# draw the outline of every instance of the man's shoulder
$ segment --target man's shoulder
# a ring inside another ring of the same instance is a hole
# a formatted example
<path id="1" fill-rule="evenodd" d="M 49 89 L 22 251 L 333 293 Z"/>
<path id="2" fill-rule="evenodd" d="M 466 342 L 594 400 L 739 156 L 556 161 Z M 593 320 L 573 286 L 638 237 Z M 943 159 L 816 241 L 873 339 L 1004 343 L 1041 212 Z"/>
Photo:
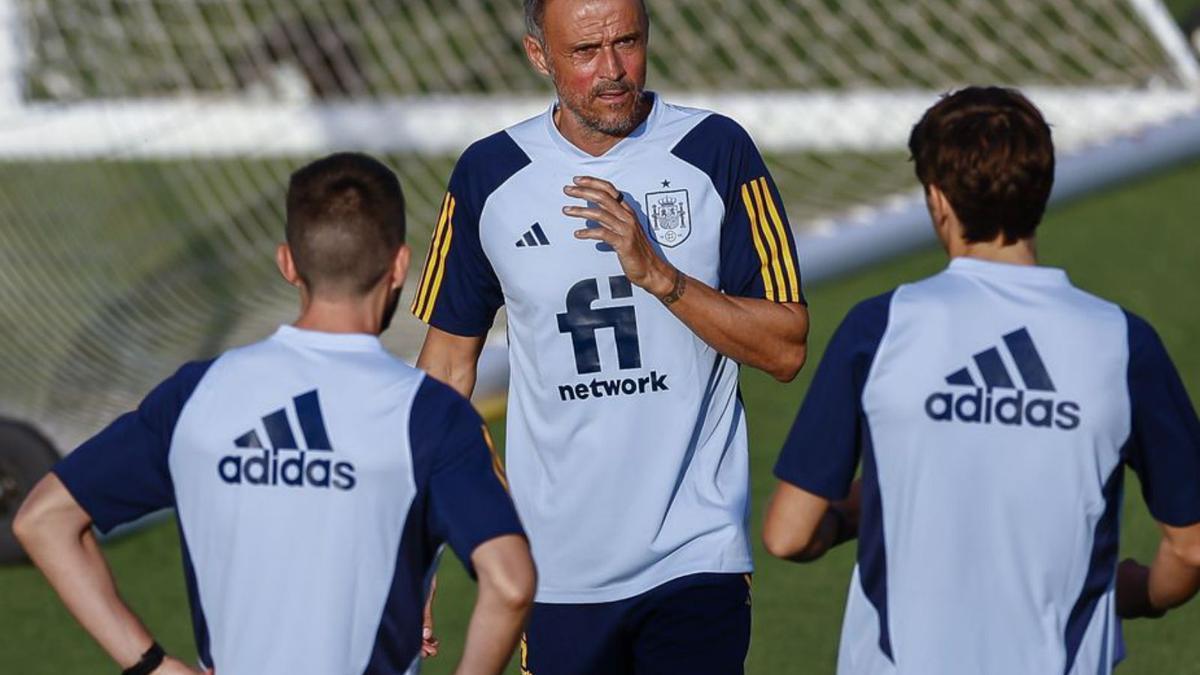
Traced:
<path id="1" fill-rule="evenodd" d="M 675 154 L 681 156 L 716 150 L 726 152 L 743 147 L 753 147 L 753 140 L 745 128 L 735 120 L 727 116 L 710 110 L 666 104 L 667 116 L 672 124 L 681 126 L 685 130 L 671 151 Z"/>
<path id="2" fill-rule="evenodd" d="M 456 199 L 469 198 L 481 203 L 498 187 L 532 162 L 531 157 L 515 139 L 511 129 L 504 129 L 473 143 L 461 154 L 451 179 L 451 192 L 462 192 L 455 195 Z"/>

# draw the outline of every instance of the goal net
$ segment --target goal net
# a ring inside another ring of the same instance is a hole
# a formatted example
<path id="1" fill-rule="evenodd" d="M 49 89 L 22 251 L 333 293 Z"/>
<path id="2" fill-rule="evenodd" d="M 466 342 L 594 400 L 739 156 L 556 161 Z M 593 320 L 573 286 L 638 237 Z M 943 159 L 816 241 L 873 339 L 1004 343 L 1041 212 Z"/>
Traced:
<path id="1" fill-rule="evenodd" d="M 400 172 L 409 200 L 411 241 L 422 254 L 455 156 L 471 141 L 546 108 L 552 92 L 523 62 L 521 3 L 516 0 L 0 0 L 0 373 L 0 415 L 34 421 L 67 447 L 133 402 L 181 362 L 260 337 L 294 314 L 292 290 L 276 279 L 270 254 L 282 231 L 282 194 L 290 170 L 325 152 L 354 148 L 382 154 Z M 835 237 L 909 201 L 914 183 L 903 146 L 910 126 L 940 92 L 968 83 L 1005 83 L 1026 88 L 1052 121 L 1060 150 L 1067 154 L 1134 134 L 1200 110 L 1200 70 L 1169 14 L 1156 0 L 922 0 L 914 3 L 865 0 L 648 0 L 652 18 L 649 86 L 676 102 L 713 108 L 742 121 L 764 150 L 800 235 Z M 421 325 L 400 317 L 390 344 L 411 357 L 420 343 Z"/>

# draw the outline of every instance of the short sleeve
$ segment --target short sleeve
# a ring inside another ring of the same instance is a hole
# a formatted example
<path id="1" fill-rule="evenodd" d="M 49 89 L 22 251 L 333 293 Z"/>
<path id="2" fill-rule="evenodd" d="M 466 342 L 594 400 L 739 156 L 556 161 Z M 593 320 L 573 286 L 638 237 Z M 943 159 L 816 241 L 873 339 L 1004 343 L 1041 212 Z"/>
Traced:
<path id="1" fill-rule="evenodd" d="M 801 287 L 800 267 L 793 234 L 780 193 L 759 151 L 746 131 L 730 118 L 711 114 L 693 129 L 674 149 L 673 153 L 707 173 L 722 197 L 726 209 L 721 229 L 720 290 L 731 295 L 766 299 L 777 302 L 806 303 Z"/>
<path id="2" fill-rule="evenodd" d="M 133 521 L 148 514 L 174 505 L 174 490 L 168 464 L 171 441 L 177 421 L 187 401 L 212 362 L 188 363 L 149 393 L 136 410 L 125 414 L 65 457 L 52 469 L 101 532 L 107 532 L 119 525 Z"/>
<path id="3" fill-rule="evenodd" d="M 891 292 L 859 304 L 848 314 L 831 339 L 775 466 L 775 477 L 832 501 L 845 498 L 852 482 L 863 450 L 865 414 L 862 405 L 863 389 L 887 324 L 891 297 Z"/>
<path id="4" fill-rule="evenodd" d="M 508 492 L 501 463 L 495 452 L 484 422 L 467 401 L 447 386 L 427 377 L 418 392 L 411 416 L 414 452 L 426 454 L 423 464 L 428 466 L 427 495 L 429 528 L 436 540 L 448 542 L 470 573 L 474 574 L 470 559 L 475 548 L 491 539 L 508 534 L 525 535 Z"/>
<path id="5" fill-rule="evenodd" d="M 528 157 L 504 131 L 472 145 L 460 158 L 453 172 L 435 224 L 426 259 L 411 307 L 413 314 L 427 324 L 457 335 L 474 337 L 485 335 L 492 325 L 503 298 L 500 282 L 482 246 L 480 233 L 482 212 L 487 199 L 495 190 L 529 162 Z"/>
<path id="6" fill-rule="evenodd" d="M 1132 418 L 1131 435 L 1126 450 L 1127 463 L 1139 476 L 1145 502 L 1154 518 L 1164 524 L 1180 527 L 1200 523 L 1200 423 L 1179 375 L 1159 337 L 1152 327 L 1140 317 L 1127 313 L 1129 348 L 1128 382 Z"/>

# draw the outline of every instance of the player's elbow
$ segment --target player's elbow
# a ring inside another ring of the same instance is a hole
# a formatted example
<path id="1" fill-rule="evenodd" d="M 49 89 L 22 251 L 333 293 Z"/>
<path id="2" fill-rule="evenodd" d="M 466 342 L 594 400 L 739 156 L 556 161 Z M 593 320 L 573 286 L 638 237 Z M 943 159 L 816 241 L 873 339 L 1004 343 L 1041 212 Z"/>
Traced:
<path id="1" fill-rule="evenodd" d="M 533 605 L 536 589 L 536 572 L 531 562 L 529 565 L 515 567 L 493 580 L 492 587 L 493 594 L 497 601 L 507 609 L 514 612 L 527 612 Z"/>
<path id="2" fill-rule="evenodd" d="M 806 362 L 807 354 L 807 346 L 804 342 L 781 350 L 776 356 L 775 362 L 769 372 L 776 380 L 782 383 L 787 383 L 794 380 Z"/>
<path id="3" fill-rule="evenodd" d="M 769 520 L 764 525 L 762 536 L 763 545 L 769 554 L 777 558 L 799 562 L 807 562 L 813 560 L 818 556 L 807 555 L 813 544 L 811 537 L 806 537 L 792 529 L 781 526 Z"/>

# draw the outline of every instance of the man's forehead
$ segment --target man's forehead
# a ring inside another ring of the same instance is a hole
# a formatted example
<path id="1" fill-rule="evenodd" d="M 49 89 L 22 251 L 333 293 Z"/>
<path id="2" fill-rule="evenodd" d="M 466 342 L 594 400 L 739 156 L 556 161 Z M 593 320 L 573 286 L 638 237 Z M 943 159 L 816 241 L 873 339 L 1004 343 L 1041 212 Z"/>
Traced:
<path id="1" fill-rule="evenodd" d="M 644 18 L 642 0 L 550 0 L 546 5 L 543 28 L 546 34 L 571 42 L 617 36 L 642 30 Z"/>

